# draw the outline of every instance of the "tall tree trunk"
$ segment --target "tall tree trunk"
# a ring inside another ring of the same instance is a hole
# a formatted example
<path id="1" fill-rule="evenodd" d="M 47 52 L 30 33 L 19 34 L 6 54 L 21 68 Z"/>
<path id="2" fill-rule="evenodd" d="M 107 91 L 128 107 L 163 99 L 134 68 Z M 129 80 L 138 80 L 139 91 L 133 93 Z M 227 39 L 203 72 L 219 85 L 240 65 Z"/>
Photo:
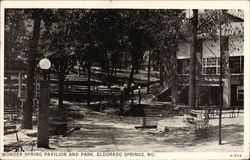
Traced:
<path id="1" fill-rule="evenodd" d="M 226 49 L 224 45 L 224 41 L 222 37 L 222 17 L 225 10 L 223 11 L 222 12 L 222 13 L 219 18 L 219 33 L 220 49 L 220 75 L 219 82 L 220 92 L 219 96 L 220 96 L 219 100 L 220 104 L 219 109 L 219 131 L 218 136 L 219 134 L 218 141 L 219 145 L 223 144 L 222 143 L 222 116 L 223 100 L 223 78 L 224 74 L 223 65 L 223 60 L 224 54 L 223 52 L 227 50 L 228 51 L 228 49 Z"/>
<path id="2" fill-rule="evenodd" d="M 133 78 L 135 70 L 135 66 L 133 63 L 132 66 L 129 77 L 129 81 L 128 82 L 126 94 L 128 94 L 131 89 L 131 83 L 133 82 Z"/>
<path id="3" fill-rule="evenodd" d="M 59 78 L 59 89 L 58 96 L 59 100 L 58 107 L 60 113 L 63 113 L 64 109 L 63 103 L 63 99 L 64 85 L 64 78 L 65 80 L 64 73 L 64 72 L 61 68 L 59 75 L 60 73 Z"/>
<path id="4" fill-rule="evenodd" d="M 121 72 L 122 67 L 122 63 L 123 62 L 119 63 L 119 71 Z"/>
<path id="5" fill-rule="evenodd" d="M 87 106 L 90 106 L 90 97 L 91 99 L 90 94 L 90 80 L 91 76 L 90 78 L 91 74 L 91 66 L 89 63 L 87 67 L 88 71 L 88 91 L 87 95 L 88 93 L 87 102 Z"/>
<path id="6" fill-rule="evenodd" d="M 115 66 L 114 70 L 115 78 L 117 78 L 117 66 Z"/>
<path id="7" fill-rule="evenodd" d="M 150 77 L 151 63 L 151 56 L 149 51 L 148 65 L 148 69 L 147 82 L 147 94 L 149 94 L 149 90 L 150 84 L 149 85 L 150 81 Z"/>
<path id="8" fill-rule="evenodd" d="M 164 82 L 163 84 L 164 81 L 163 76 L 163 66 L 162 62 L 163 64 L 162 60 L 160 66 L 160 72 L 159 70 L 160 74 L 160 86 L 164 86 Z"/>
<path id="9" fill-rule="evenodd" d="M 78 66 L 78 77 L 82 76 L 81 75 L 81 69 L 79 64 Z"/>
<path id="10" fill-rule="evenodd" d="M 114 68 L 114 67 L 112 63 L 111 72 L 111 78 L 113 76 Z"/>
<path id="11" fill-rule="evenodd" d="M 34 90 L 35 86 L 34 85 L 35 81 L 34 76 L 35 78 L 36 57 L 38 50 L 37 52 L 38 47 L 38 43 L 40 36 L 41 15 L 41 10 L 34 10 L 32 15 L 34 20 L 33 33 L 32 38 L 30 42 L 30 50 L 28 53 L 28 59 L 27 78 L 27 97 L 26 102 L 23 109 L 23 117 L 22 128 L 27 129 L 32 129 L 32 118 L 33 106 Z"/>
<path id="12" fill-rule="evenodd" d="M 172 99 L 171 100 L 172 104 L 177 104 L 178 98 L 178 87 L 177 83 L 178 85 L 177 78 L 177 64 L 176 60 L 177 62 L 176 52 L 173 52 L 172 55 L 172 59 L 171 57 L 173 64 L 172 77 L 171 81 L 172 89 L 172 96 L 171 94 Z"/>
<path id="13" fill-rule="evenodd" d="M 134 80 L 134 77 L 133 77 L 138 64 L 140 63 L 138 63 L 138 59 L 137 56 L 138 58 L 137 54 L 138 52 L 137 51 L 133 51 L 132 61 L 132 65 L 129 77 L 129 82 L 128 80 L 126 95 L 131 91 L 131 84 Z"/>
<path id="14" fill-rule="evenodd" d="M 151 67 L 152 65 L 152 70 L 155 71 L 155 60 L 156 59 L 152 58 L 152 62 Z"/>
<path id="15" fill-rule="evenodd" d="M 104 57 L 106 60 L 105 66 L 106 68 L 107 74 L 108 88 L 111 88 L 111 81 L 110 83 L 111 79 L 111 73 L 109 73 L 112 72 L 112 68 L 111 71 L 110 71 L 109 64 L 108 54 L 106 51 L 104 55 L 106 56 Z"/>
<path id="16" fill-rule="evenodd" d="M 139 58 L 138 65 L 136 65 L 135 73 L 138 74 L 139 74 L 139 71 L 141 62 L 141 58 Z"/>
<path id="17" fill-rule="evenodd" d="M 108 77 L 107 75 L 108 81 L 108 87 L 110 90 L 111 86 L 111 77 L 113 76 L 113 72 L 112 71 L 112 76 L 109 69 L 109 67 L 107 67 Z"/>
<path id="18" fill-rule="evenodd" d="M 189 68 L 190 66 L 189 77 L 189 107 L 193 109 L 196 108 L 196 71 L 197 55 L 196 57 L 197 49 L 197 39 L 196 37 L 197 33 L 198 15 L 198 10 L 196 9 L 194 9 L 193 12 L 192 30 L 192 43 L 190 47 L 190 63 Z"/>

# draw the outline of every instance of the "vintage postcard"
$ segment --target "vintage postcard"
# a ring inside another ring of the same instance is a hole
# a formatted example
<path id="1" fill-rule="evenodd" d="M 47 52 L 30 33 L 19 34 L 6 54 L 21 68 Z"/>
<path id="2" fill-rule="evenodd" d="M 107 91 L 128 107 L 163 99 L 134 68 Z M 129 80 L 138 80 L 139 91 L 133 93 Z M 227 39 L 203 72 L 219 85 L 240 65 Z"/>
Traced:
<path id="1" fill-rule="evenodd" d="M 249 147 L 249 40 L 249 1 L 167 1 L 115 1 L 109 0 L 97 1 L 66 1 L 62 0 L 48 1 L 27 1 L 3 0 L 1 4 L 1 11 L 0 98 L 0 134 L 0 159 L 6 160 L 11 159 L 124 159 L 246 159 L 250 158 Z"/>

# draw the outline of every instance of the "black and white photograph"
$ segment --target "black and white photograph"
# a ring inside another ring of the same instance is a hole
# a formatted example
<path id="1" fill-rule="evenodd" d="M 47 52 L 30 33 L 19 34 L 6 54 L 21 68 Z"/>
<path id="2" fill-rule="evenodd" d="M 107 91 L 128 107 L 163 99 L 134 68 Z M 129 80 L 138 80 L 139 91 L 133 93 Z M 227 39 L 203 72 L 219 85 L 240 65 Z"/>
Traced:
<path id="1" fill-rule="evenodd" d="M 28 158 L 79 159 L 166 159 L 164 153 L 189 153 L 189 158 L 196 153 L 214 153 L 212 157 L 219 152 L 225 155 L 219 159 L 245 159 L 249 158 L 249 86 L 249 61 L 249 39 L 249 9 L 245 7 L 217 7 L 214 0 L 214 8 L 193 6 L 176 8 L 158 7 L 147 8 L 143 7 L 133 7 L 128 1 L 129 7 L 114 7 L 119 2 L 104 1 L 112 7 L 69 6 L 61 7 L 56 5 L 44 7 L 30 1 L 31 6 L 12 6 L 3 4 L 1 11 L 1 120 L 1 159 L 15 158 L 20 159 Z M 164 6 L 175 2 L 165 1 Z M 250 3 L 243 1 L 242 5 Z"/>

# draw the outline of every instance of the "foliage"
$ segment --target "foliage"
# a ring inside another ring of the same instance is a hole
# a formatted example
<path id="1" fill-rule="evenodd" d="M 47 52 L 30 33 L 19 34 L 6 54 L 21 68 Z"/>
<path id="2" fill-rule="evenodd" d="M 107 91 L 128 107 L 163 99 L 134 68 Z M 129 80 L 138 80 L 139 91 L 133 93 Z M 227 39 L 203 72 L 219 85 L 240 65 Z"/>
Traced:
<path id="1" fill-rule="evenodd" d="M 25 70 L 26 68 L 27 60 L 27 56 L 26 54 L 28 50 L 29 40 L 31 36 L 32 30 L 32 22 L 25 13 L 24 10 L 16 9 L 6 9 L 5 14 L 5 48 L 5 64 L 6 70 Z"/>

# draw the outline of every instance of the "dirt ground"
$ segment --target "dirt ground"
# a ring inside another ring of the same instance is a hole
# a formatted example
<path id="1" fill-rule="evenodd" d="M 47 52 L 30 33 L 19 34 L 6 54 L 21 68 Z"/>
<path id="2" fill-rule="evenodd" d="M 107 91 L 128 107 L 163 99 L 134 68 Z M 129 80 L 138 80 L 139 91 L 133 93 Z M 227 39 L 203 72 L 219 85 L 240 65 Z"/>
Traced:
<path id="1" fill-rule="evenodd" d="M 164 133 L 160 132 L 155 129 L 135 129 L 135 126 L 140 126 L 141 117 L 125 117 L 92 111 L 85 109 L 81 109 L 85 116 L 84 119 L 71 121 L 67 126 L 76 127 L 80 127 L 80 129 L 72 132 L 66 136 L 50 136 L 50 145 L 51 149 L 47 149 L 34 147 L 33 151 L 59 151 L 94 152 L 120 151 L 125 152 L 133 151 L 134 152 L 186 152 L 190 151 L 201 152 L 212 152 L 243 151 L 243 143 L 244 137 L 243 128 L 243 112 L 237 118 L 230 118 L 225 114 L 222 120 L 222 145 L 218 145 L 218 118 L 209 120 L 210 125 L 207 138 L 203 139 L 197 139 L 192 129 L 183 122 L 183 117 L 180 116 L 163 118 L 158 118 L 148 117 L 147 120 L 150 124 L 155 124 L 160 120 L 164 120 L 169 129 L 168 131 Z M 36 139 L 36 137 L 28 137 L 27 134 L 36 132 L 36 126 L 34 126 L 33 130 L 20 130 L 19 135 L 21 140 L 26 140 Z M 4 136 L 7 141 L 14 140 L 15 136 Z M 25 146 L 28 151 L 31 146 Z"/>

